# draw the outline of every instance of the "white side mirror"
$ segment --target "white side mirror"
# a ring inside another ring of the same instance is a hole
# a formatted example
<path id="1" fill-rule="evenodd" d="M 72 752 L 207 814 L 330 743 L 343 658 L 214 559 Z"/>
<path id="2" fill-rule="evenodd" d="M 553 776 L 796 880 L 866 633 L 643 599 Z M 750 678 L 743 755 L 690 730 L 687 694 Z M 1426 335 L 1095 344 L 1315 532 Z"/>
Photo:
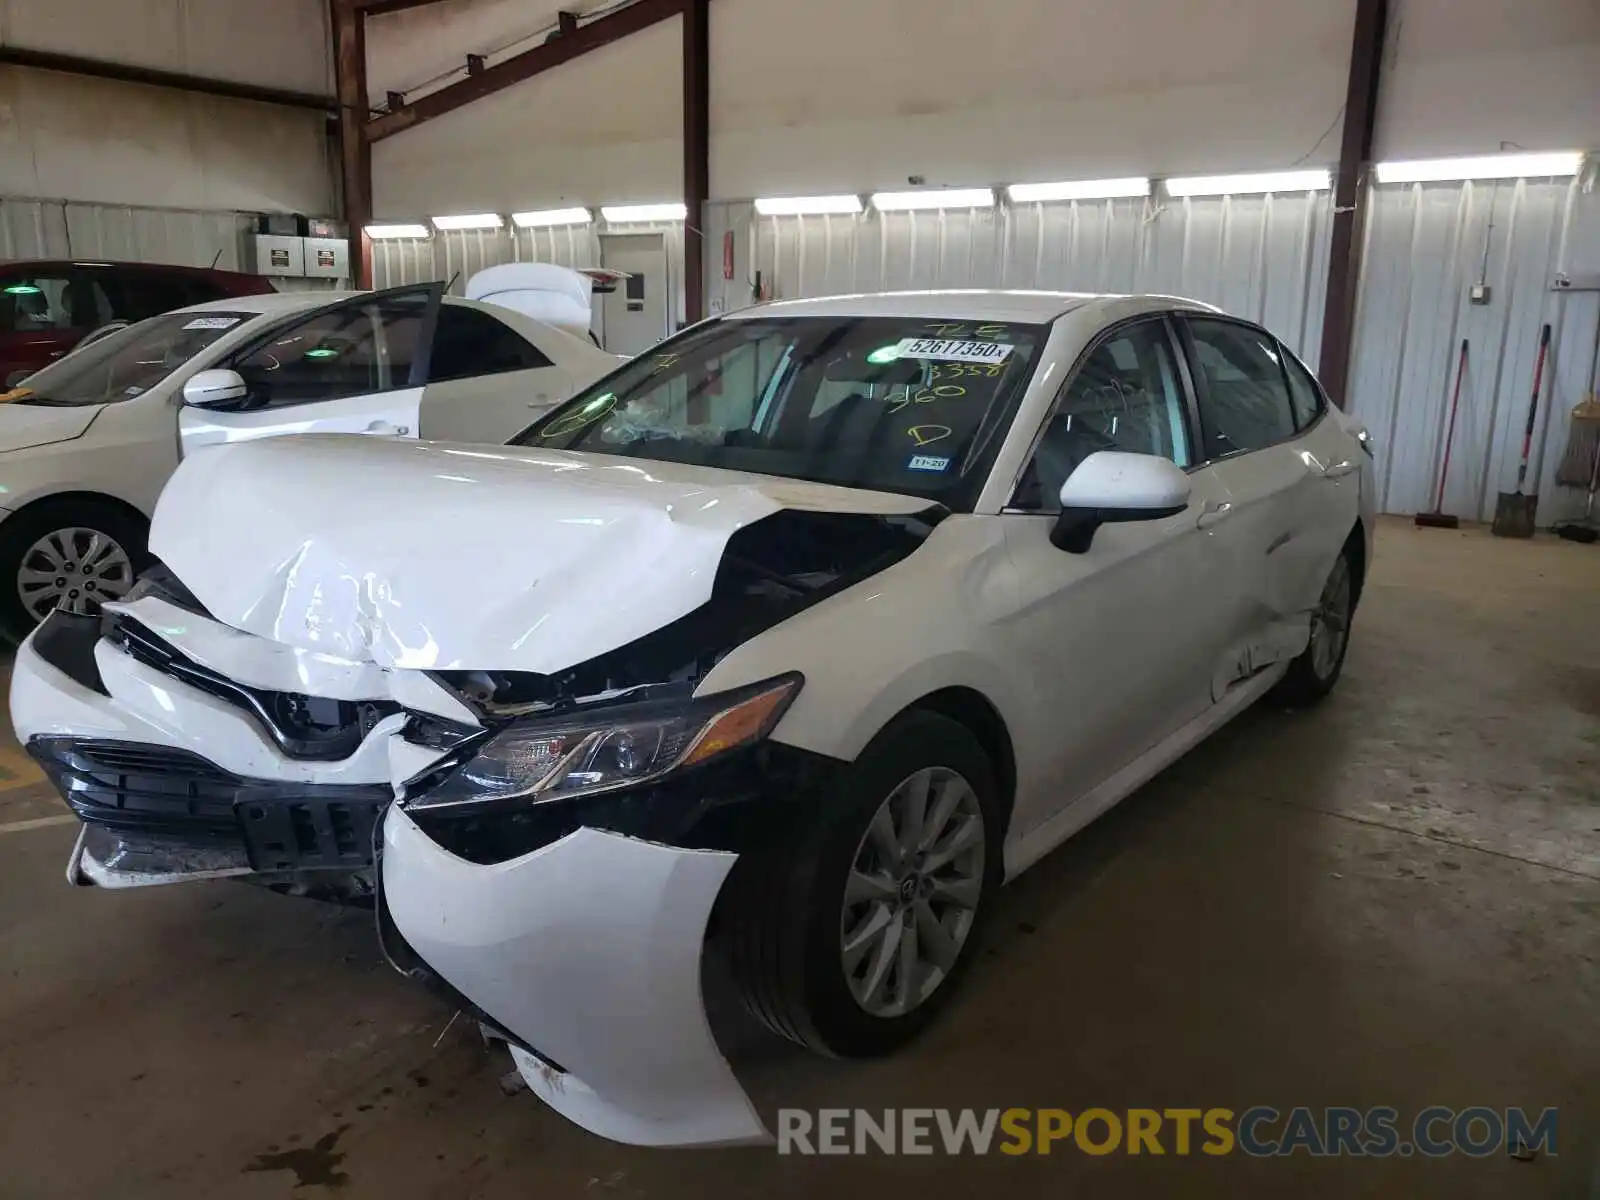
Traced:
<path id="1" fill-rule="evenodd" d="M 1187 507 L 1191 490 L 1189 476 L 1167 457 L 1118 451 L 1099 451 L 1090 455 L 1072 472 L 1062 486 L 1059 497 L 1063 509 L 1051 534 L 1052 544 L 1071 553 L 1084 553 L 1090 548 L 1096 530 L 1104 523 L 1152 520 L 1177 515 Z"/>
<path id="2" fill-rule="evenodd" d="M 248 388 L 242 377 L 235 371 L 228 369 L 211 369 L 197 372 L 183 385 L 182 396 L 184 404 L 196 407 L 208 407 L 237 401 L 247 397 Z"/>

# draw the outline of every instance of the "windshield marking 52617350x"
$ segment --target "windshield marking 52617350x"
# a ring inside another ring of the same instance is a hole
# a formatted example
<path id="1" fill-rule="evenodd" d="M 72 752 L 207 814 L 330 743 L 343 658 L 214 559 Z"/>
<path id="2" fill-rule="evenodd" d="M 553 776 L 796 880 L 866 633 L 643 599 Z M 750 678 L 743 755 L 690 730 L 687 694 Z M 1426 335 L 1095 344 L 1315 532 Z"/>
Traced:
<path id="1" fill-rule="evenodd" d="M 754 317 L 703 324 L 638 359 L 560 408 L 517 440 L 523 444 L 682 463 L 928 497 L 957 510 L 968 507 L 980 467 L 1014 410 L 1045 339 L 1045 326 L 1017 323 L 974 325 L 903 317 Z M 937 442 L 937 469 L 919 450 Z"/>

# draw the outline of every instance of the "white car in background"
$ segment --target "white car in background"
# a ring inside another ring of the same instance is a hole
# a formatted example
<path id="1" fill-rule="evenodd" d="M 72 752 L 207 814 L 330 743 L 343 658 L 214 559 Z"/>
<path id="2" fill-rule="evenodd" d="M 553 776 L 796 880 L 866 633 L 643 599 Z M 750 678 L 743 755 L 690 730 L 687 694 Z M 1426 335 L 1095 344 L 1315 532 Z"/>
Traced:
<path id="1" fill-rule="evenodd" d="M 1032 293 L 929 292 L 773 303 L 692 327 L 574 398 L 504 449 L 312 437 L 224 447 L 184 463 L 160 500 L 150 546 L 163 564 L 102 619 L 56 612 L 18 652 L 11 694 L 16 732 L 85 823 L 67 870 L 72 881 L 110 887 L 236 876 L 291 892 L 375 901 L 385 952 L 504 1040 L 531 1089 L 584 1128 L 630 1143 L 712 1144 L 762 1140 L 764 1127 L 714 1041 L 701 996 L 703 951 L 724 953 L 751 1012 L 777 1032 L 831 1055 L 881 1054 L 914 1036 L 948 999 L 974 954 L 994 890 L 1270 690 L 1294 704 L 1316 701 L 1338 680 L 1370 552 L 1373 486 L 1363 430 L 1333 408 L 1297 358 L 1262 328 L 1181 299 Z"/>
<path id="2" fill-rule="evenodd" d="M 215 444 L 314 430 L 500 443 L 620 363 L 584 338 L 510 308 L 444 296 L 442 283 L 364 293 L 307 292 L 240 296 L 181 309 L 102 336 L 0 395 L 0 634 L 15 643 L 57 605 L 84 612 L 94 601 L 124 595 L 145 560 L 148 519 L 162 486 L 183 457 Z"/>

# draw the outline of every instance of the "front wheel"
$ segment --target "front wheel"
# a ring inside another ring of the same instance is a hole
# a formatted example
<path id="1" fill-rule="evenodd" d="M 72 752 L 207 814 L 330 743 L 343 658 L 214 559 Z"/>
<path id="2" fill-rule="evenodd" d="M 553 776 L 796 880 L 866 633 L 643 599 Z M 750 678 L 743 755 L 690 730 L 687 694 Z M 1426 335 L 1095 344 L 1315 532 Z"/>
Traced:
<path id="1" fill-rule="evenodd" d="M 1310 636 L 1306 649 L 1294 660 L 1273 693 L 1282 702 L 1293 707 L 1311 705 L 1324 698 L 1338 681 L 1348 648 L 1350 628 L 1355 606 L 1356 584 L 1352 550 L 1348 545 L 1341 551 L 1326 581 L 1317 606 L 1312 614 Z"/>
<path id="2" fill-rule="evenodd" d="M 128 592 L 146 557 L 147 530 L 142 522 L 108 503 L 76 499 L 41 503 L 14 516 L 0 527 L 0 636 L 15 646 L 56 607 L 86 613 L 101 601 L 118 599 Z"/>
<path id="3" fill-rule="evenodd" d="M 975 953 L 982 921 L 1001 876 L 1001 814 L 993 767 L 971 731 L 947 716 L 915 710 L 892 722 L 851 766 L 837 792 L 805 801 L 804 832 L 782 849 L 741 860 L 723 905 L 734 973 L 751 1013 L 773 1030 L 822 1053 L 846 1058 L 888 1053 L 920 1032 L 948 1001 Z"/>

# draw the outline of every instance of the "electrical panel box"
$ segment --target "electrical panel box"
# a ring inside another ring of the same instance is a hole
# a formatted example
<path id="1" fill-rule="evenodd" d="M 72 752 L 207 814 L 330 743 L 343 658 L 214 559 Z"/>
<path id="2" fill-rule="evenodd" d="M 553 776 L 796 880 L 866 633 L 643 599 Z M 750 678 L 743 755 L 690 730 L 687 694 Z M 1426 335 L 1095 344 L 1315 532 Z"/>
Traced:
<path id="1" fill-rule="evenodd" d="M 350 274 L 348 267 L 348 243 L 345 239 L 312 237 L 304 239 L 304 273 L 306 277 L 335 279 L 348 278 Z"/>
<path id="2" fill-rule="evenodd" d="M 254 269 L 256 274 L 266 276 L 303 277 L 307 274 L 305 260 L 305 239 L 292 236 L 258 234 L 253 237 Z"/>

